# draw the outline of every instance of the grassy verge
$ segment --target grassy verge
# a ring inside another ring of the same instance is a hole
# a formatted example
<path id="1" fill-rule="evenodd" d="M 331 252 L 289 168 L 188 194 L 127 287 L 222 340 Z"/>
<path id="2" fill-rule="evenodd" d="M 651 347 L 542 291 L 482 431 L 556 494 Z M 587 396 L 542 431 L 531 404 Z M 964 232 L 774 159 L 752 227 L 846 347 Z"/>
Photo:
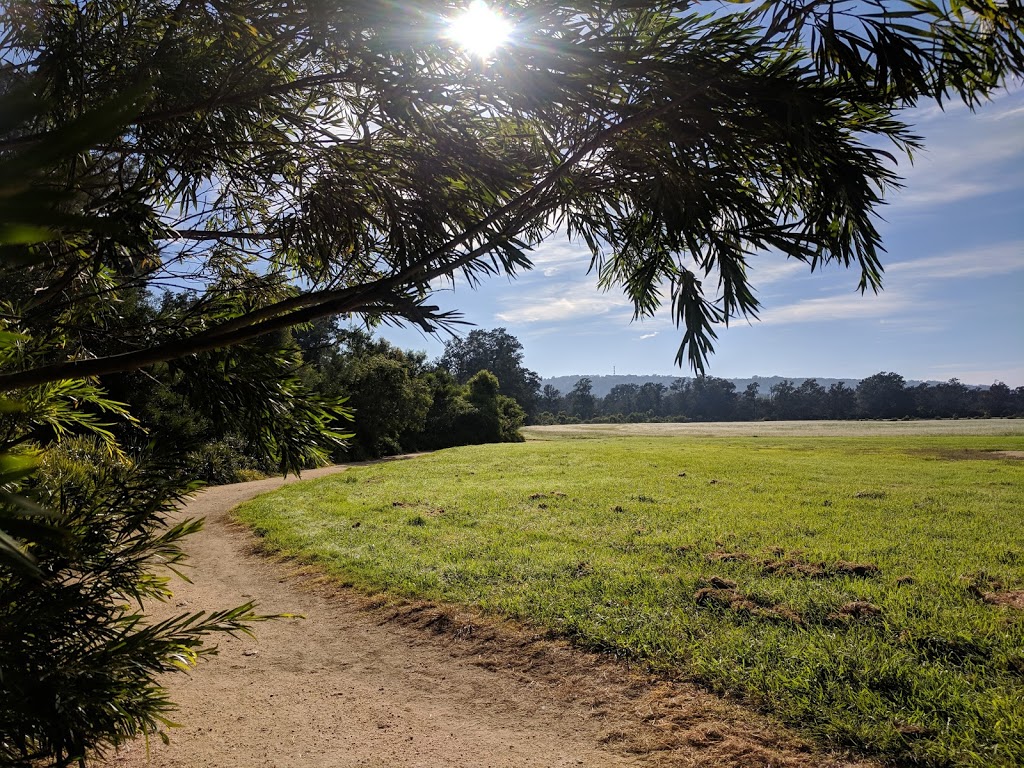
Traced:
<path id="1" fill-rule="evenodd" d="M 242 506 L 239 513 L 275 550 L 315 562 L 344 582 L 363 588 L 476 606 L 550 628 L 582 645 L 641 660 L 746 699 L 825 742 L 922 765 L 1024 766 L 1024 611 L 998 603 L 1024 587 L 1024 463 L 992 452 L 1024 449 L 1024 437 L 884 438 L 632 438 L 544 441 L 449 450 L 411 461 L 372 466 L 282 489 Z"/>

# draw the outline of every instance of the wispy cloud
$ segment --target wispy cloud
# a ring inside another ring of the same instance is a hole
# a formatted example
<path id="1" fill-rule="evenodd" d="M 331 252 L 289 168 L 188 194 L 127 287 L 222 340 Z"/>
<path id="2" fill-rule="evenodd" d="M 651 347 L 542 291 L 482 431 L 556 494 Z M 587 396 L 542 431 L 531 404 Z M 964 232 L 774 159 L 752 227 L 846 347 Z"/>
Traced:
<path id="1" fill-rule="evenodd" d="M 585 272 L 592 258 L 589 250 L 584 244 L 568 242 L 564 233 L 556 233 L 533 250 L 529 255 L 536 268 L 540 269 L 545 276 L 550 277 L 558 273 L 568 266 L 575 270 Z"/>
<path id="2" fill-rule="evenodd" d="M 966 113 L 953 116 L 946 115 L 947 120 L 926 143 L 926 149 L 918 154 L 913 165 L 901 166 L 900 171 L 906 181 L 906 187 L 890 197 L 890 210 L 927 207 L 951 203 L 1019 188 L 1023 184 L 1020 174 L 1007 171 L 1012 164 L 1024 161 L 1024 107 L 1016 100 L 1003 108 L 978 115 Z M 971 127 L 970 121 L 986 121 L 985 139 L 974 142 L 963 139 L 978 133 L 977 126 Z"/>
<path id="3" fill-rule="evenodd" d="M 962 101 L 954 100 L 948 101 L 942 106 L 934 105 L 916 108 L 907 113 L 908 120 L 914 125 L 936 121 L 948 121 L 959 118 L 989 120 L 997 120 L 1006 115 L 1018 111 L 1024 96 L 1024 88 L 1017 85 L 999 91 L 988 101 L 982 104 L 974 114 Z"/>
<path id="4" fill-rule="evenodd" d="M 638 339 L 643 340 L 653 338 L 657 336 L 659 332 L 656 331 L 651 333 L 646 334 L 642 334 Z"/>
<path id="5" fill-rule="evenodd" d="M 924 208 L 949 204 L 984 196 L 1008 191 L 1018 186 L 1017 180 L 1006 178 L 998 179 L 994 178 L 986 181 L 948 181 L 943 183 L 922 185 L 922 189 L 901 193 L 894 200 L 894 205 L 909 208 Z"/>
<path id="6" fill-rule="evenodd" d="M 761 254 L 751 261 L 749 267 L 751 282 L 759 287 L 787 280 L 802 272 L 809 273 L 810 269 L 808 265 L 792 259 L 787 259 L 776 254 Z"/>
<path id="7" fill-rule="evenodd" d="M 910 295 L 888 290 L 877 295 L 843 294 L 803 300 L 779 307 L 766 307 L 758 317 L 763 325 L 775 325 L 834 321 L 855 319 L 860 320 L 882 318 L 912 309 L 919 310 L 925 307 Z"/>
<path id="8" fill-rule="evenodd" d="M 995 121 L 1000 121 L 1006 119 L 1014 119 L 1024 117 L 1024 105 L 1012 108 L 998 111 L 990 115 L 982 115 L 983 119 L 987 119 Z"/>
<path id="9" fill-rule="evenodd" d="M 762 324 L 776 325 L 851 320 L 876 320 L 883 324 L 902 327 L 916 331 L 936 330 L 934 309 L 935 301 L 927 299 L 923 284 L 946 279 L 965 279 L 1004 275 L 1024 270 L 1024 240 L 1016 240 L 977 248 L 928 256 L 886 264 L 887 288 L 878 294 L 843 293 L 805 299 L 775 307 L 766 305 L 758 316 Z"/>
<path id="10" fill-rule="evenodd" d="M 901 280 L 904 276 L 911 276 L 916 280 L 979 277 L 1013 273 L 1024 269 L 1024 239 L 967 250 L 917 259 L 890 263 L 886 267 L 886 274 L 898 276 Z"/>
<path id="11" fill-rule="evenodd" d="M 628 299 L 613 292 L 605 293 L 596 288 L 592 279 L 573 283 L 546 286 L 530 295 L 518 297 L 514 306 L 495 313 L 496 319 L 508 323 L 535 323 L 579 320 L 606 314 L 632 306 Z"/>

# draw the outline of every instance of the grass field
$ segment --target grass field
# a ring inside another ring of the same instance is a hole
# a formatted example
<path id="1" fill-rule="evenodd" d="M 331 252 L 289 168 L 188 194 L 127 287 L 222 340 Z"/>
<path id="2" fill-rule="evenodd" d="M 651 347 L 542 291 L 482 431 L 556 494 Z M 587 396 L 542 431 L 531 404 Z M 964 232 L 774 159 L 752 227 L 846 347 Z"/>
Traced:
<path id="1" fill-rule="evenodd" d="M 788 437 L 627 437 L 535 440 L 522 444 L 451 449 L 408 461 L 374 465 L 283 489 L 244 505 L 238 515 L 264 537 L 268 549 L 314 562 L 343 582 L 363 589 L 464 604 L 545 627 L 582 645 L 635 659 L 746 700 L 825 743 L 919 765 L 1024 766 L 1024 594 L 1024 461 L 997 452 L 1024 450 L 1024 436 Z"/>
<path id="2" fill-rule="evenodd" d="M 640 436 L 661 437 L 777 437 L 781 436 L 820 437 L 841 437 L 972 436 L 1024 436 L 1024 419 L 1003 419 L 926 420 L 798 421 L 716 422 L 609 424 L 577 424 L 527 427 L 522 430 L 527 440 L 539 440 L 571 438 Z"/>

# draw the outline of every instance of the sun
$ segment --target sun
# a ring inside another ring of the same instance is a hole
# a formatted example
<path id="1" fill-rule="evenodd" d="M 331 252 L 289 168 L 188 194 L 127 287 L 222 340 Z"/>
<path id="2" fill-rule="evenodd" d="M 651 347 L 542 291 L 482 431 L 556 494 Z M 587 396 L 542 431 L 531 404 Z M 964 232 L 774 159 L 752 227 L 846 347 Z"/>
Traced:
<path id="1" fill-rule="evenodd" d="M 471 54 L 483 58 L 487 57 L 508 40 L 512 31 L 512 24 L 498 11 L 491 7 L 483 0 L 474 0 L 463 12 L 449 21 L 446 37 Z"/>

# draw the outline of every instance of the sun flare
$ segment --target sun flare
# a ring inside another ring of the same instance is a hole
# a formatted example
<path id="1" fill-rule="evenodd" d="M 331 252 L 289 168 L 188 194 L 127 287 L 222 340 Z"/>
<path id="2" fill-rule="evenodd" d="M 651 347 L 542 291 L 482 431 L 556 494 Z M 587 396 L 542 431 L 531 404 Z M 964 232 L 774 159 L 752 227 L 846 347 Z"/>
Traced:
<path id="1" fill-rule="evenodd" d="M 498 11 L 491 7 L 483 0 L 474 0 L 461 14 L 451 19 L 448 26 L 447 37 L 469 53 L 482 58 L 488 56 L 509 39 L 513 25 Z"/>

